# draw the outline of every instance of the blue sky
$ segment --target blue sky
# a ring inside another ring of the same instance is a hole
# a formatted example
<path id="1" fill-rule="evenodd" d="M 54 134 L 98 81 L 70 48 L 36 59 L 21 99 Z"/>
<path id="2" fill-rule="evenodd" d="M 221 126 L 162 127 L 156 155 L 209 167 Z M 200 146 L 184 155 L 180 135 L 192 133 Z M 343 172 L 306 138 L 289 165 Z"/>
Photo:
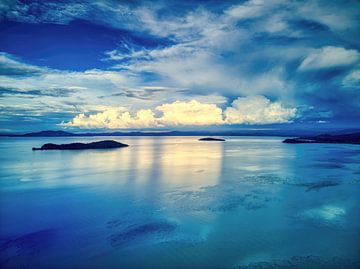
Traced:
<path id="1" fill-rule="evenodd" d="M 0 8 L 0 132 L 17 132 L 50 129 L 82 130 L 187 129 L 290 128 L 351 128 L 360 126 L 360 3 L 356 1 L 282 1 L 276 0 L 222 1 L 8 1 L 1 0 Z"/>

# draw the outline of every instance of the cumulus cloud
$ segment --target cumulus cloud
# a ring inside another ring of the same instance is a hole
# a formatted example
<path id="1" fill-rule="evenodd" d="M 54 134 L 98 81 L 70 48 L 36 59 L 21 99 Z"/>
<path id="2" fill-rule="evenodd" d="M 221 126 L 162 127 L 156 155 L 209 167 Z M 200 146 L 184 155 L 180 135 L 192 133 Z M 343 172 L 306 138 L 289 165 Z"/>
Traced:
<path id="1" fill-rule="evenodd" d="M 281 103 L 277 102 L 272 102 L 264 96 L 251 96 L 249 97 L 240 97 L 233 101 L 232 106 L 227 108 L 224 112 L 225 118 L 225 122 L 229 124 L 260 124 L 283 123 L 288 122 L 295 117 L 296 113 L 296 108 L 287 108 L 283 107 Z"/>
<path id="2" fill-rule="evenodd" d="M 278 102 L 272 102 L 264 96 L 250 96 L 236 99 L 231 106 L 223 110 L 215 104 L 203 103 L 196 100 L 186 101 L 176 101 L 172 103 L 166 103 L 156 107 L 155 110 L 161 112 L 161 116 L 156 117 L 154 112 L 149 109 L 143 109 L 136 112 L 133 117 L 125 107 L 103 107 L 100 112 L 94 114 L 86 115 L 82 113 L 69 122 L 60 125 L 70 127 L 95 128 L 107 128 L 111 129 L 136 128 L 152 128 L 170 126 L 200 126 L 213 125 L 236 124 L 261 124 L 282 123 L 289 122 L 296 114 L 296 108 L 285 108 Z"/>
<path id="3" fill-rule="evenodd" d="M 358 61 L 360 55 L 357 50 L 350 49 L 348 50 L 344 48 L 340 47 L 327 46 L 322 48 L 318 49 L 311 53 L 304 59 L 299 67 L 300 70 L 311 70 L 338 67 L 350 65 Z"/>
<path id="4" fill-rule="evenodd" d="M 185 102 L 177 101 L 173 103 L 168 104 L 164 104 L 155 108 L 164 115 L 160 118 L 161 124 L 168 126 L 185 125 L 210 125 L 219 124 L 223 123 L 222 116 L 222 110 L 214 104 L 209 104 L 201 103 L 195 100 L 191 100 L 193 101 Z"/>
<path id="5" fill-rule="evenodd" d="M 66 126 L 74 126 L 84 128 L 100 128 L 117 129 L 136 128 L 157 127 L 158 125 L 155 119 L 154 114 L 151 110 L 147 110 L 143 109 L 138 111 L 135 116 L 131 116 L 129 112 L 126 108 L 122 107 L 105 107 L 103 111 L 87 116 L 82 113 L 78 115 L 70 122 L 61 125 Z"/>
<path id="6" fill-rule="evenodd" d="M 155 113 L 149 109 L 142 109 L 137 111 L 133 117 L 125 107 L 105 107 L 99 108 L 104 111 L 101 111 L 95 114 L 86 115 L 82 113 L 76 116 L 74 119 L 67 123 L 61 124 L 64 126 L 73 126 L 87 128 L 104 128 L 115 129 L 138 128 L 151 128 L 167 126 L 190 125 L 210 125 L 223 123 L 222 116 L 222 110 L 214 104 L 201 103 L 195 100 L 190 101 L 186 102 L 177 101 L 172 103 L 167 103 L 156 107 L 155 110 L 160 111 L 163 115 L 160 117 L 155 117 Z"/>

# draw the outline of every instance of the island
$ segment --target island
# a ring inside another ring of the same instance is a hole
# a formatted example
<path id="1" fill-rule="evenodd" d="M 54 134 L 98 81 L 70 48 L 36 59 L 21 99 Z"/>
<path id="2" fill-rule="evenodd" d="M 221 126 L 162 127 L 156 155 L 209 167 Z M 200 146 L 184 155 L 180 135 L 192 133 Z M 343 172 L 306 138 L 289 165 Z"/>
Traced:
<path id="1" fill-rule="evenodd" d="M 225 141 L 225 139 L 218 138 L 206 137 L 207 138 L 203 138 L 197 139 L 200 141 Z"/>
<path id="2" fill-rule="evenodd" d="M 285 139 L 283 142 L 284 143 L 296 144 L 303 143 L 322 143 L 353 144 L 360 144 L 360 132 L 356 132 L 358 133 L 343 134 L 337 135 L 331 135 L 327 134 L 309 137 L 302 137 Z"/>
<path id="3" fill-rule="evenodd" d="M 116 141 L 110 140 L 103 140 L 105 141 L 100 141 L 88 143 L 80 143 L 58 144 L 49 143 L 45 144 L 40 148 L 37 148 L 33 147 L 32 150 L 75 150 L 96 149 L 112 149 L 117 148 L 128 147 L 129 145 L 121 143 Z"/>

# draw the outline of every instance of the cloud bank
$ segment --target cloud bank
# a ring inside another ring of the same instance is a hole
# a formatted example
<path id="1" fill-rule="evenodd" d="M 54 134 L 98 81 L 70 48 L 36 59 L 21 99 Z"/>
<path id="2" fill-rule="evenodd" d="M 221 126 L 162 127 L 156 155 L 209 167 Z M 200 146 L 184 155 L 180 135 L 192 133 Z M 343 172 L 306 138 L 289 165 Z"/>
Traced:
<path id="1" fill-rule="evenodd" d="M 125 107 L 104 107 L 102 111 L 92 114 L 86 115 L 82 113 L 78 115 L 70 121 L 60 125 L 68 127 L 95 128 L 121 129 L 132 128 L 149 128 L 179 126 L 202 126 L 213 125 L 236 124 L 260 124 L 283 123 L 291 121 L 296 115 L 296 108 L 284 108 L 280 102 L 272 102 L 264 96 L 251 96 L 247 97 L 241 97 L 234 100 L 230 107 L 223 110 L 215 104 L 202 103 L 196 100 L 187 101 L 177 101 L 160 105 L 155 108 L 155 112 L 161 112 L 160 116 L 156 117 L 154 112 L 150 109 L 142 109 L 137 111 L 133 117 Z"/>

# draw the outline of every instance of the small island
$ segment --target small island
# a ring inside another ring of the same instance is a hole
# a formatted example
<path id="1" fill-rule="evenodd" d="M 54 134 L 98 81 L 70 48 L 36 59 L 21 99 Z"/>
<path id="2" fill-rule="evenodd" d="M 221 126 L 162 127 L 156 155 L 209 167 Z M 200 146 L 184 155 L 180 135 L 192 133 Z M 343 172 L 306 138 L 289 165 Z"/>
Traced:
<path id="1" fill-rule="evenodd" d="M 207 138 L 203 138 L 197 139 L 200 141 L 225 141 L 225 139 L 218 138 L 206 137 Z"/>
<path id="2" fill-rule="evenodd" d="M 105 141 L 100 141 L 88 143 L 80 143 L 58 144 L 49 143 L 45 144 L 40 148 L 37 148 L 33 147 L 32 150 L 75 150 L 96 149 L 110 149 L 117 148 L 128 147 L 129 145 L 118 142 L 111 140 L 103 140 Z"/>
<path id="3" fill-rule="evenodd" d="M 309 137 L 290 138 L 284 140 L 283 143 L 299 144 L 300 143 L 327 143 L 348 144 L 360 144 L 360 133 L 350 133 L 352 134 L 332 135 L 327 134 Z"/>

